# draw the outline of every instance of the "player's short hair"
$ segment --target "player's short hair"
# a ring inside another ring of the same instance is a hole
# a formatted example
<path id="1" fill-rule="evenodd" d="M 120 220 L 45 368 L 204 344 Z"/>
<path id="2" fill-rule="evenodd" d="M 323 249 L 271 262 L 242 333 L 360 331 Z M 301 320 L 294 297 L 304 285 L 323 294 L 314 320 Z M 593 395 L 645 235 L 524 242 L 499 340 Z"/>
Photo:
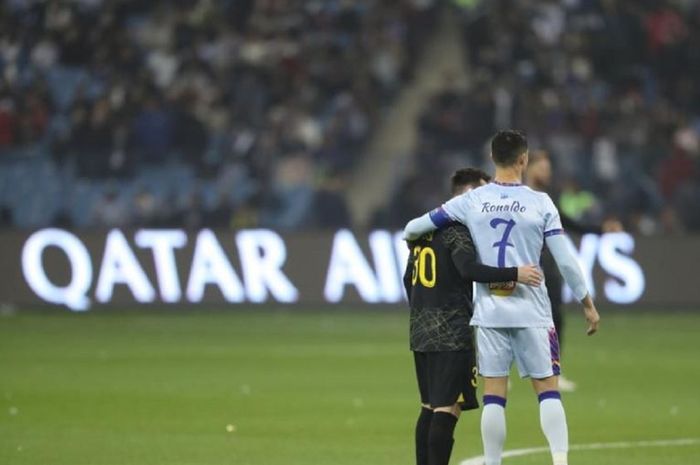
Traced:
<path id="1" fill-rule="evenodd" d="M 451 191 L 453 195 L 458 193 L 467 186 L 478 187 L 481 183 L 481 181 L 490 182 L 491 176 L 482 170 L 470 167 L 457 170 L 451 177 Z"/>
<path id="2" fill-rule="evenodd" d="M 528 150 L 528 145 L 526 136 L 524 132 L 516 130 L 501 130 L 492 138 L 491 145 L 491 151 L 494 162 L 498 165 L 503 166 L 509 166 L 514 164 L 517 160 L 519 156 Z"/>

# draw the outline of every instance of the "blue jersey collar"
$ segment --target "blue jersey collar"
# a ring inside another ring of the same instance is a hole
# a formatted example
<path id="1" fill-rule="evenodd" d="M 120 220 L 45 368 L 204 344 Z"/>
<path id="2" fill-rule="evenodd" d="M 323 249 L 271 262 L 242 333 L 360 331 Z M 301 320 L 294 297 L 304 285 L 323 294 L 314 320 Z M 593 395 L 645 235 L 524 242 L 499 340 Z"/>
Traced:
<path id="1" fill-rule="evenodd" d="M 521 183 L 505 183 L 496 181 L 492 181 L 492 183 L 500 186 L 511 187 L 516 187 L 524 185 Z"/>

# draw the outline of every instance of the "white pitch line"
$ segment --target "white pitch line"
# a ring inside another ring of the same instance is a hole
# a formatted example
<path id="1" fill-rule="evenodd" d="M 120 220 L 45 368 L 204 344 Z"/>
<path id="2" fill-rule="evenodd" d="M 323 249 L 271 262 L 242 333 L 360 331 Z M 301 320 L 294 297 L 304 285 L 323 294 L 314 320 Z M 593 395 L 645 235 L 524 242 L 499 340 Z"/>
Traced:
<path id="1" fill-rule="evenodd" d="M 568 448 L 572 451 L 583 450 L 624 449 L 643 447 L 687 446 L 700 444 L 700 438 L 684 438 L 686 439 L 663 440 L 657 440 L 630 442 L 597 443 L 573 445 Z M 549 447 L 535 447 L 533 448 L 525 448 L 506 451 L 501 455 L 504 458 L 516 457 L 535 454 L 549 452 Z M 459 465 L 483 465 L 484 461 L 484 456 L 477 456 L 463 460 Z"/>

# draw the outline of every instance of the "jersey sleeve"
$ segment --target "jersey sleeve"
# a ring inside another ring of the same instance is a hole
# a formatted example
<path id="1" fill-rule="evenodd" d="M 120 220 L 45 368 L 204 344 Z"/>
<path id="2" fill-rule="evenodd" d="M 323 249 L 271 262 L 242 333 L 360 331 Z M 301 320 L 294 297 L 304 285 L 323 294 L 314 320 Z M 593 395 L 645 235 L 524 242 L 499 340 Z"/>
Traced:
<path id="1" fill-rule="evenodd" d="M 458 196 L 454 197 L 445 203 L 438 209 L 434 210 L 440 212 L 435 214 L 436 218 L 439 215 L 445 215 L 441 219 L 444 221 L 449 219 L 449 221 L 457 221 L 463 224 L 467 224 L 468 208 L 471 198 L 471 190 Z"/>
<path id="2" fill-rule="evenodd" d="M 574 248 L 570 240 L 566 236 L 558 235 L 546 237 L 546 244 L 552 255 L 565 281 L 572 291 L 577 300 L 581 301 L 589 294 L 584 276 L 579 264 L 573 252 Z"/>
<path id="3" fill-rule="evenodd" d="M 430 211 L 422 216 L 413 219 L 407 223 L 403 231 L 403 236 L 404 240 L 409 241 L 416 240 L 422 235 L 450 225 L 456 221 L 466 224 L 466 207 L 462 205 L 463 199 L 469 192 L 449 200 L 441 206 Z"/>
<path id="4" fill-rule="evenodd" d="M 545 238 L 565 233 L 564 232 L 560 215 L 557 208 L 549 195 L 542 193 L 543 198 L 544 234 Z"/>
<path id="5" fill-rule="evenodd" d="M 409 251 L 408 258 L 406 268 L 404 272 L 403 279 L 404 288 L 406 293 L 407 298 L 410 303 L 412 291 L 412 274 L 415 260 L 415 256 L 412 252 L 414 246 L 414 242 L 408 242 Z"/>
<path id="6" fill-rule="evenodd" d="M 408 222 L 404 229 L 403 235 L 403 239 L 407 241 L 412 241 L 418 239 L 423 235 L 438 229 L 439 225 L 436 224 L 431 215 L 434 212 L 429 212 L 417 218 L 415 218 Z"/>
<path id="7" fill-rule="evenodd" d="M 467 225 L 467 214 L 470 197 L 469 196 L 470 192 L 467 192 L 451 199 L 440 207 L 436 208 L 425 214 L 408 222 L 404 229 L 403 235 L 403 239 L 408 241 L 417 239 L 421 236 L 428 233 L 447 226 L 456 221 Z"/>
<path id="8" fill-rule="evenodd" d="M 447 246 L 450 252 L 453 263 L 464 280 L 484 283 L 517 281 L 517 268 L 513 267 L 505 268 L 492 267 L 478 263 L 474 243 L 469 231 L 464 225 L 455 225 L 444 231 Z"/>

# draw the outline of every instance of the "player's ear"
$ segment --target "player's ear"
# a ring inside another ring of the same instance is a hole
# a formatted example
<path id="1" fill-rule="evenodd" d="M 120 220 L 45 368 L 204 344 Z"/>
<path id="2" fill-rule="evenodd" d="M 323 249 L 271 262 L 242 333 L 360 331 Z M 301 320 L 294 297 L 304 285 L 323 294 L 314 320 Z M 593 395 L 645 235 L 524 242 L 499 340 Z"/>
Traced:
<path id="1" fill-rule="evenodd" d="M 520 155 L 520 163 L 525 169 L 528 165 L 529 159 L 529 153 L 527 150 Z"/>

